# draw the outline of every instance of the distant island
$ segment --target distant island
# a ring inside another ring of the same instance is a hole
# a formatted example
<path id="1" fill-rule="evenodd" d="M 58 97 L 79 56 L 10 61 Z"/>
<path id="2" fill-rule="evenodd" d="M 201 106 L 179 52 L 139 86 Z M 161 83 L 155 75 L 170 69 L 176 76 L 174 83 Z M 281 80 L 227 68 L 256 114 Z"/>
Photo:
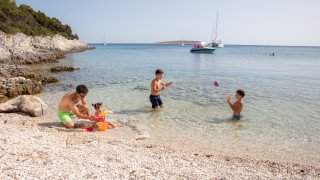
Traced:
<path id="1" fill-rule="evenodd" d="M 179 40 L 181 41 L 177 40 L 175 41 L 168 41 L 156 42 L 156 44 L 183 44 L 181 43 L 186 44 L 194 44 L 199 42 L 200 41 L 186 40 Z"/>

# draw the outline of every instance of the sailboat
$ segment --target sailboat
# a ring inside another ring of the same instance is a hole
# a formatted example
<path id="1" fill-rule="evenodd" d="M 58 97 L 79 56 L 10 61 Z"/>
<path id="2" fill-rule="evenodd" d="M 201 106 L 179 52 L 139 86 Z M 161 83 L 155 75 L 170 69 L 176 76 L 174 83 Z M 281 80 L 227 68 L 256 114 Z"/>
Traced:
<path id="1" fill-rule="evenodd" d="M 195 46 L 189 51 L 192 53 L 213 53 L 215 50 L 215 48 L 211 46 L 209 45 L 211 44 L 207 44 L 204 42 L 200 42 L 193 45 Z"/>
<path id="2" fill-rule="evenodd" d="M 106 42 L 107 36 L 105 32 L 105 42 L 103 44 L 105 47 L 107 44 Z"/>
<path id="3" fill-rule="evenodd" d="M 181 45 L 184 46 L 185 45 L 183 39 L 183 33 L 182 36 Z"/>
<path id="4" fill-rule="evenodd" d="M 217 39 L 218 33 L 218 11 L 217 14 L 216 23 L 214 27 L 213 25 L 213 31 L 211 39 L 211 44 L 210 42 L 211 47 L 220 47 L 220 48 L 224 47 L 224 45 L 221 40 L 219 40 Z"/>

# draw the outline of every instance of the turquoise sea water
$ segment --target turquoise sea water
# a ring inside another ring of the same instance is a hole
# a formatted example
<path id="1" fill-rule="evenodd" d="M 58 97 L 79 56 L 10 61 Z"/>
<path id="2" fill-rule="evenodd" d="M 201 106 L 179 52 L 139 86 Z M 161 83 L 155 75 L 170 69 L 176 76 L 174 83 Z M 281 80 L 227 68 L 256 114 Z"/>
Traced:
<path id="1" fill-rule="evenodd" d="M 292 161 L 312 162 L 314 164 L 320 163 L 320 47 L 289 47 L 267 46 L 226 46 L 217 50 L 212 54 L 193 54 L 188 51 L 192 46 L 144 44 L 112 44 L 107 46 L 97 45 L 95 50 L 69 55 L 60 62 L 80 68 L 80 70 L 56 75 L 60 80 L 60 84 L 47 86 L 40 96 L 53 107 L 57 106 L 60 96 L 67 91 L 72 90 L 79 84 L 86 84 L 89 88 L 88 103 L 103 101 L 114 113 L 112 119 L 133 124 L 140 131 L 146 131 L 151 134 L 151 138 L 158 139 L 164 138 L 162 142 L 178 139 L 188 139 L 198 144 L 210 147 L 224 147 L 218 151 L 231 151 L 238 150 L 246 154 L 262 154 L 266 151 L 265 157 L 271 155 L 283 157 L 290 153 L 293 157 Z M 165 71 L 164 81 L 174 81 L 175 85 L 169 88 L 161 95 L 166 108 L 159 112 L 152 111 L 149 99 L 151 81 L 154 77 L 154 72 L 158 67 Z M 246 92 L 243 114 L 247 120 L 243 122 L 234 122 L 229 120 L 232 114 L 224 98 L 229 94 L 233 96 L 237 89 L 242 89 Z M 219 88 L 214 88 L 213 83 L 216 79 L 220 84 Z M 269 54 L 275 52 L 276 56 L 269 56 Z"/>

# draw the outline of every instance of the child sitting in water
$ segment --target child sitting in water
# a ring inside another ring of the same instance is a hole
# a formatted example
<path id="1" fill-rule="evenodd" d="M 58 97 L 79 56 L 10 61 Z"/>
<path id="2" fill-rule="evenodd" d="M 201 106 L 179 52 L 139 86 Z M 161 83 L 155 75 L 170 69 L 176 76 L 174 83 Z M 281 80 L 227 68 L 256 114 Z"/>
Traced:
<path id="1" fill-rule="evenodd" d="M 108 114 L 113 114 L 113 111 L 110 111 L 104 110 L 102 104 L 104 103 L 100 102 L 98 103 L 92 104 L 92 105 L 95 109 L 96 111 L 94 115 L 95 117 L 99 119 L 100 118 L 106 118 L 104 117 L 103 117 L 103 113 Z M 110 122 L 106 122 L 108 123 L 108 128 L 111 129 L 116 127 L 117 126 L 113 123 L 109 121 Z"/>
<path id="2" fill-rule="evenodd" d="M 243 116 L 242 117 L 241 113 L 243 106 L 243 100 L 242 100 L 245 95 L 245 92 L 242 90 L 240 89 L 236 91 L 236 95 L 235 96 L 236 100 L 237 101 L 232 104 L 231 101 L 231 97 L 229 94 L 226 99 L 226 100 L 231 109 L 232 109 L 233 113 L 232 119 L 235 120 L 241 120 Z"/>

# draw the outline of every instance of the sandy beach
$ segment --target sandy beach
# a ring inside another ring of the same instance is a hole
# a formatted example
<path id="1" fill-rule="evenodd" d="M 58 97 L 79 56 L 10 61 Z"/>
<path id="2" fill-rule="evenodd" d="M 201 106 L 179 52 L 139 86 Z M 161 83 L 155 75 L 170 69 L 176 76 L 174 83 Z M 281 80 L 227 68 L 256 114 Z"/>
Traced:
<path id="1" fill-rule="evenodd" d="M 0 116 L 1 121 L 0 148 L 0 179 L 22 179 L 26 178 L 39 179 L 139 179 L 316 179 L 320 178 L 320 167 L 310 166 L 292 163 L 278 163 L 270 161 L 264 161 L 212 154 L 205 153 L 201 151 L 192 151 L 169 145 L 170 143 L 166 146 L 155 144 L 148 140 L 133 140 L 137 133 L 124 124 L 120 124 L 119 128 L 106 131 L 107 132 L 88 132 L 78 129 L 67 129 L 61 126 L 59 122 L 52 120 L 56 118 L 49 115 L 33 118 L 23 114 L 2 114 Z"/>

